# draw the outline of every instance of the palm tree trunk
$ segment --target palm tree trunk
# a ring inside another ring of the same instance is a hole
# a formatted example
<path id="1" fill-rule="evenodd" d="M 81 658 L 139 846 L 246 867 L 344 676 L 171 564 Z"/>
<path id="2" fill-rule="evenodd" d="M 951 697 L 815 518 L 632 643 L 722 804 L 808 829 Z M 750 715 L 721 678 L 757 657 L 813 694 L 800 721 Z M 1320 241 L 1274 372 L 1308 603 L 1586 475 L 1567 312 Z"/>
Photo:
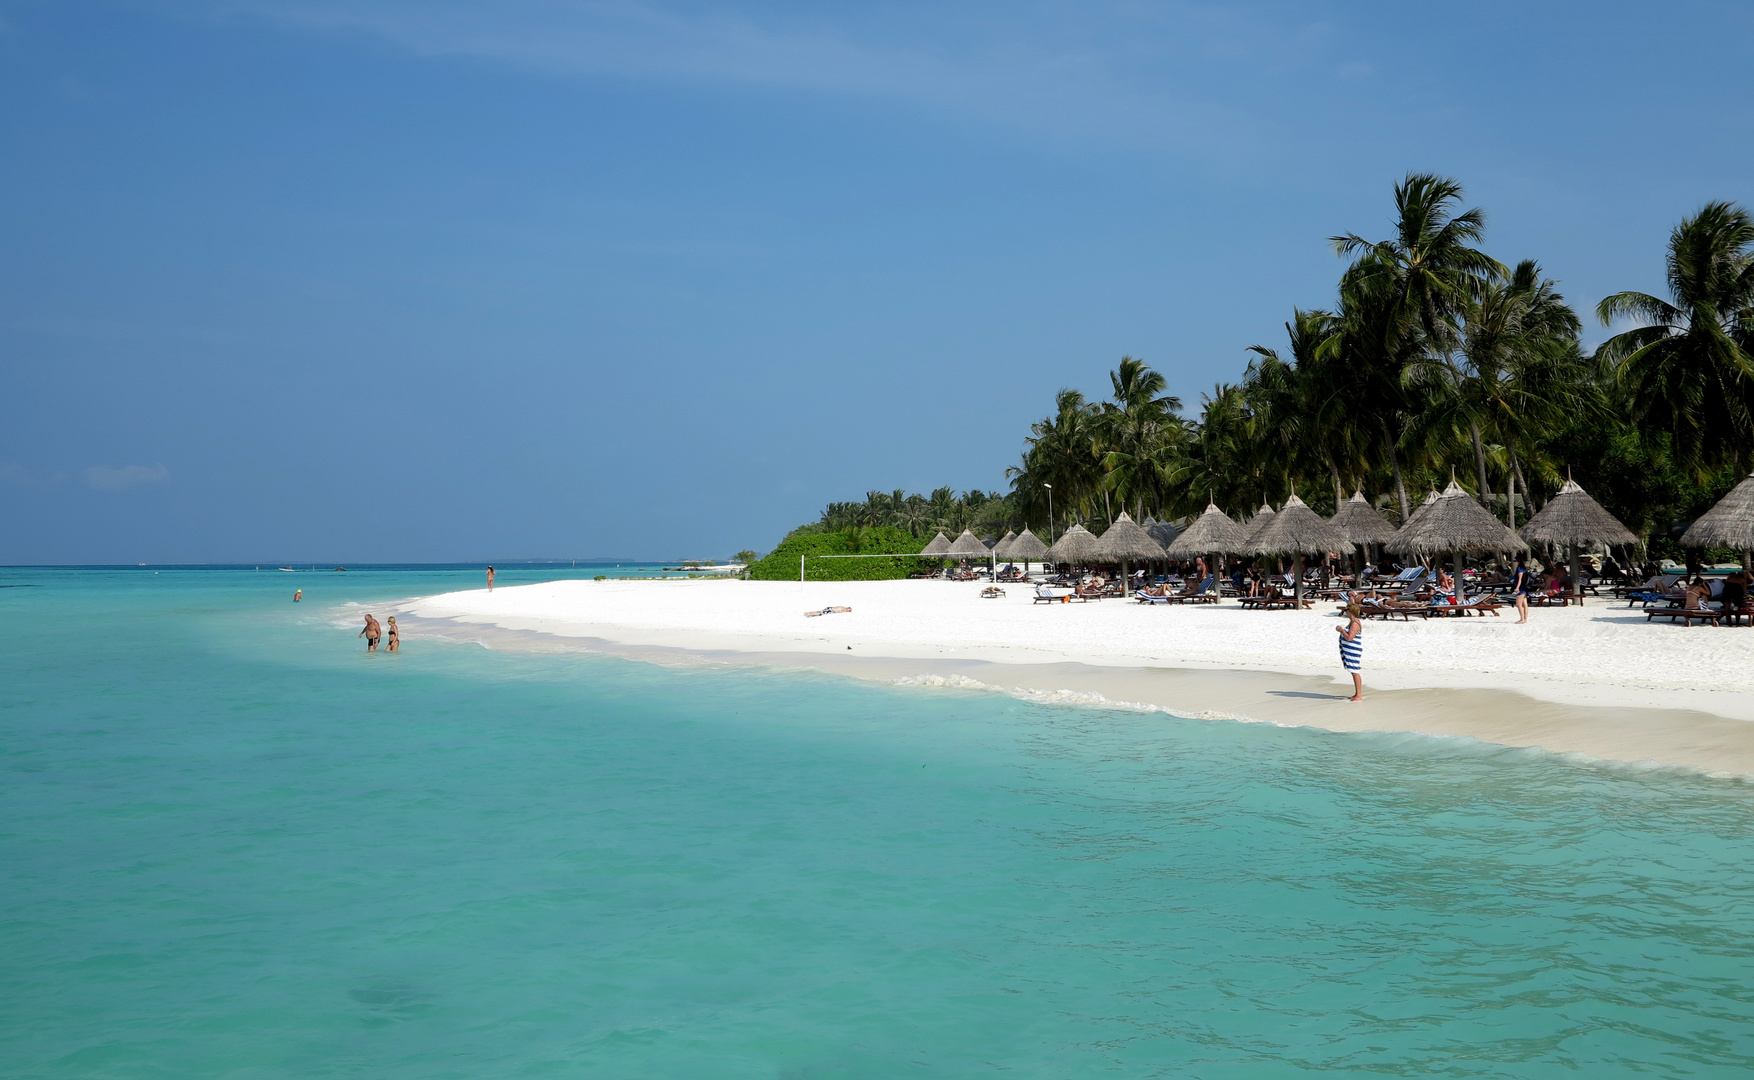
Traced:
<path id="1" fill-rule="evenodd" d="M 1512 472 L 1507 479 L 1507 501 L 1506 526 L 1515 532 L 1514 506 L 1517 488 L 1516 474 Z"/>
<path id="2" fill-rule="evenodd" d="M 1513 450 L 1512 457 L 1512 465 L 1517 484 L 1531 504 L 1531 514 L 1539 509 L 1534 504 L 1532 492 L 1520 468 L 1520 459 Z"/>
<path id="3" fill-rule="evenodd" d="M 1479 501 L 1484 505 L 1487 501 L 1489 490 L 1487 476 L 1486 461 L 1481 434 L 1477 422 L 1470 421 L 1471 436 L 1477 464 Z"/>
<path id="4" fill-rule="evenodd" d="M 1409 498 L 1397 454 L 1391 442 L 1389 452 L 1399 506 L 1401 523 L 1405 524 L 1410 514 Z"/>
<path id="5" fill-rule="evenodd" d="M 1343 500 L 1343 496 L 1341 476 L 1337 467 L 1330 459 L 1329 464 L 1334 485 L 1335 505 L 1335 512 L 1339 513 Z"/>

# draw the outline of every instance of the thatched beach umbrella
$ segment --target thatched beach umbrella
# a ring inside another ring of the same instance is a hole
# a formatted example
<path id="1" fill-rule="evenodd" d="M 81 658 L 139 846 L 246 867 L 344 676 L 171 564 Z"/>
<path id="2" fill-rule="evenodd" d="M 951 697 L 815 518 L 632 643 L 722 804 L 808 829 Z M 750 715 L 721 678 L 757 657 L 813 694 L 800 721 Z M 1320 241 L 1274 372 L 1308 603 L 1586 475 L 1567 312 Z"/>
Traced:
<path id="1" fill-rule="evenodd" d="M 1639 539 L 1569 477 L 1558 493 L 1518 532 L 1524 540 L 1570 547 L 1574 596 L 1581 588 L 1581 578 L 1578 572 L 1578 549 L 1591 543 L 1636 544 Z"/>
<path id="2" fill-rule="evenodd" d="M 1149 519 L 1142 525 L 1152 537 L 1167 550 L 1180 534 L 1180 530 L 1168 522 L 1162 522 Z"/>
<path id="3" fill-rule="evenodd" d="M 971 558 L 986 558 L 991 554 L 986 545 L 969 530 L 965 529 L 950 546 L 946 554 L 952 557 Z"/>
<path id="4" fill-rule="evenodd" d="M 1261 507 L 1249 521 L 1244 526 L 1247 531 L 1251 543 L 1274 518 L 1276 514 L 1270 504 L 1264 501 Z"/>
<path id="5" fill-rule="evenodd" d="M 993 547 L 993 554 L 999 559 L 1008 559 L 1010 546 L 1015 539 L 1016 534 L 1012 531 L 1008 530 Z"/>
<path id="6" fill-rule="evenodd" d="M 1189 558 L 1216 553 L 1239 554 L 1245 552 L 1249 533 L 1210 502 L 1208 508 L 1190 523 L 1169 546 L 1168 553 L 1172 558 Z"/>
<path id="7" fill-rule="evenodd" d="M 1754 548 L 1754 474 L 1743 480 L 1705 514 L 1696 520 L 1682 536 L 1681 544 L 1689 549 L 1710 546 L 1730 547 L 1742 551 L 1744 569 L 1749 568 L 1749 551 Z"/>
<path id="8" fill-rule="evenodd" d="M 1166 557 L 1164 549 L 1142 526 L 1136 524 L 1124 510 L 1098 540 L 1095 554 L 1098 559 L 1119 561 L 1121 568 L 1123 596 L 1127 595 L 1128 565 L 1131 561 L 1145 562 Z"/>
<path id="9" fill-rule="evenodd" d="M 1075 564 L 1086 563 L 1095 557 L 1097 538 L 1080 524 L 1074 524 L 1049 548 L 1049 555 L 1053 562 L 1064 564 Z"/>
<path id="10" fill-rule="evenodd" d="M 1304 561 L 1306 554 L 1336 551 L 1345 546 L 1345 537 L 1340 531 L 1309 508 L 1293 493 L 1278 513 L 1250 538 L 1250 555 L 1295 555 L 1294 586 L 1294 599 L 1301 609 Z"/>
<path id="11" fill-rule="evenodd" d="M 1193 519 L 1167 547 L 1167 554 L 1174 559 L 1191 559 L 1197 557 L 1210 557 L 1220 554 L 1239 554 L 1245 551 L 1248 539 L 1248 532 L 1216 507 L 1215 503 L 1209 503 L 1207 509 L 1198 517 Z M 1214 576 L 1218 572 L 1217 561 L 1215 557 L 1209 567 Z"/>
<path id="12" fill-rule="evenodd" d="M 1481 505 L 1453 480 L 1435 501 L 1428 502 L 1384 546 L 1389 551 L 1417 556 L 1452 553 L 1457 574 L 1457 591 L 1464 553 L 1489 554 L 1527 550 L 1527 544 Z"/>
<path id="13" fill-rule="evenodd" d="M 938 531 L 932 541 L 927 543 L 919 554 L 927 557 L 948 555 L 951 546 L 950 542 L 943 532 Z"/>
<path id="14" fill-rule="evenodd" d="M 1352 498 L 1340 504 L 1335 515 L 1328 520 L 1345 538 L 1349 546 L 1365 547 L 1374 543 L 1386 543 L 1397 531 L 1382 515 L 1364 499 L 1361 490 L 1357 490 Z"/>
<path id="15" fill-rule="evenodd" d="M 1030 561 L 1046 561 L 1049 555 L 1049 548 L 1031 531 L 1026 529 L 1015 538 L 1010 547 L 1008 557 L 1013 561 L 1021 560 L 1025 562 L 1027 572 Z"/>
<path id="16" fill-rule="evenodd" d="M 1409 513 L 1406 520 L 1401 526 L 1403 530 L 1417 523 L 1425 512 L 1440 499 L 1440 492 L 1433 486 L 1429 491 L 1423 502 Z"/>

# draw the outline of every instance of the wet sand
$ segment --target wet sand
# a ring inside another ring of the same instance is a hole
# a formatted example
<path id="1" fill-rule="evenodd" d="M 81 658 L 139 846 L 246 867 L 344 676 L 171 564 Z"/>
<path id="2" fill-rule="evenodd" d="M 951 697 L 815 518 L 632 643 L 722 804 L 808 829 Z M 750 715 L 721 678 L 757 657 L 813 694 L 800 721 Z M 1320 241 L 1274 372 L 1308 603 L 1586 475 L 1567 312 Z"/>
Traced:
<path id="1" fill-rule="evenodd" d="M 1535 747 L 1554 753 L 1686 769 L 1719 776 L 1754 777 L 1754 723 L 1697 709 L 1640 707 L 1541 699 L 1514 690 L 1467 687 L 1383 689 L 1367 685 L 1365 701 L 1349 702 L 1350 684 L 1337 676 L 1207 668 L 1099 665 L 1079 662 L 1017 663 L 970 657 L 902 657 L 816 652 L 673 646 L 644 641 L 613 641 L 570 629 L 564 634 L 407 614 L 399 616 L 404 635 L 472 642 L 503 651 L 605 653 L 650 663 L 685 666 L 736 666 L 813 671 L 935 692 L 997 692 L 1047 704 L 1152 709 L 1193 717 L 1309 727 L 1342 732 L 1385 732 L 1468 738 L 1511 747 Z"/>

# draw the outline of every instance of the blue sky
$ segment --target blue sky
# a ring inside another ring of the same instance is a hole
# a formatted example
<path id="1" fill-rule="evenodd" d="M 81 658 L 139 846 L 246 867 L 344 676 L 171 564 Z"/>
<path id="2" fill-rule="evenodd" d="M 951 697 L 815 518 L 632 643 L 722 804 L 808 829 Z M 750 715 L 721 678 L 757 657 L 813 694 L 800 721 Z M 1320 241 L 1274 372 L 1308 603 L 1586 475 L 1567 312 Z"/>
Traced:
<path id="1" fill-rule="evenodd" d="M 1711 198 L 1752 202 L 1754 9 L 1730 4 L 717 4 L 552 0 L 180 0 L 74 3 L 0 1 L 0 501 L 0 563 L 685 557 L 765 548 L 824 504 L 875 488 L 1000 487 L 1028 428 L 1065 384 L 1099 392 L 1121 354 L 1144 357 L 1188 400 L 1243 370 L 1246 345 L 1277 342 L 1292 307 L 1329 303 L 1339 266 L 1324 239 L 1337 232 L 1386 233 L 1392 183 L 1411 169 L 1455 175 L 1489 215 L 1488 249 L 1504 261 L 1537 257 L 1581 308 L 1626 287 L 1660 292 L 1662 243 L 1677 220 Z"/>

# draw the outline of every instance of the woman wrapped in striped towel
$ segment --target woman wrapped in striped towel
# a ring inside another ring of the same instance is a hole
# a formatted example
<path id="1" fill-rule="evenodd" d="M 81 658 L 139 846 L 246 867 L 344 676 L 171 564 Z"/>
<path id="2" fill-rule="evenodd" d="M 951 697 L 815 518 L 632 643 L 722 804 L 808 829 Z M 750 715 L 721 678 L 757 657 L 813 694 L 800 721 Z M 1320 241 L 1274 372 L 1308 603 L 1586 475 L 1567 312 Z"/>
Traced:
<path id="1" fill-rule="evenodd" d="M 1362 701 L 1361 661 L 1362 657 L 1362 609 L 1356 600 L 1348 602 L 1344 610 L 1348 620 L 1346 626 L 1337 626 L 1336 630 L 1340 634 L 1339 648 L 1342 664 L 1352 677 L 1355 693 L 1349 700 L 1355 702 Z"/>

